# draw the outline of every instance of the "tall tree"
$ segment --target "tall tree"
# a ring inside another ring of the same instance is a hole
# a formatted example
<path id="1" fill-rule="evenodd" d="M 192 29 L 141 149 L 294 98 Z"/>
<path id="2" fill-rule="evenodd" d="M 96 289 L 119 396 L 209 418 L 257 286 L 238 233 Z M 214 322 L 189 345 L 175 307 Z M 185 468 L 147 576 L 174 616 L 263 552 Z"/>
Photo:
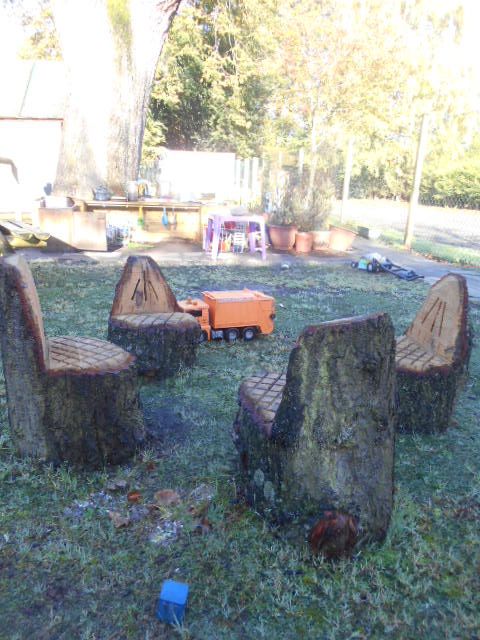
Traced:
<path id="1" fill-rule="evenodd" d="M 173 148 L 188 149 L 198 148 L 222 151 L 234 151 L 244 156 L 260 152 L 264 139 L 267 110 L 275 81 L 271 60 L 276 43 L 274 38 L 277 0 L 243 0 L 237 3 L 230 0 L 188 0 L 184 4 L 171 30 L 158 68 L 152 96 L 150 117 L 148 123 L 149 144 L 153 147 L 163 143 Z"/>
<path id="2" fill-rule="evenodd" d="M 288 114 L 297 138 L 303 138 L 308 151 L 308 168 L 309 176 L 303 205 L 308 210 L 312 201 L 320 152 L 328 145 L 343 143 L 346 136 L 385 125 L 395 108 L 395 92 L 408 70 L 402 50 L 402 32 L 398 29 L 399 23 L 392 15 L 392 7 L 380 0 L 306 0 L 302 2 L 283 0 L 281 6 L 282 22 L 284 29 L 278 50 L 278 65 L 284 71 L 277 102 L 277 113 L 287 121 Z"/>
<path id="3" fill-rule="evenodd" d="M 116 191 L 123 191 L 127 180 L 136 179 L 140 160 L 146 113 L 153 79 L 158 59 L 171 22 L 182 0 L 66 0 L 53 0 L 53 14 L 67 72 L 67 96 L 61 150 L 54 192 L 83 197 L 91 194 L 91 188 L 103 182 Z"/>

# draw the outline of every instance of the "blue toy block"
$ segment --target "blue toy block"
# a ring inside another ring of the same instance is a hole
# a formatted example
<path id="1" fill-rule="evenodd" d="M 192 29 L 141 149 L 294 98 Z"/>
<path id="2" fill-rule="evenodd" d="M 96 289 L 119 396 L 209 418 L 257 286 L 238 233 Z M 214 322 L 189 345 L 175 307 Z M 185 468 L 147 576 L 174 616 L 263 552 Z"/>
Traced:
<path id="1" fill-rule="evenodd" d="M 162 586 L 157 609 L 157 616 L 161 621 L 173 624 L 181 624 L 183 620 L 188 596 L 189 587 L 187 584 L 169 580 L 165 580 Z"/>

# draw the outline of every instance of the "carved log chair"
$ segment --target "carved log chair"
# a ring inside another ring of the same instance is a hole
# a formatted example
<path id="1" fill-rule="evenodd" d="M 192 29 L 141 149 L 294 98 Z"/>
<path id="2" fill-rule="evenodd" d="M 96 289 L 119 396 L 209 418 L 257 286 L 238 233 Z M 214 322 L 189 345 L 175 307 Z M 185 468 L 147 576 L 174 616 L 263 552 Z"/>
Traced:
<path id="1" fill-rule="evenodd" d="M 130 256 L 127 261 L 120 280 L 117 285 L 109 321 L 108 332 L 108 339 L 137 356 L 137 365 L 140 373 L 151 373 L 161 378 L 176 374 L 182 366 L 191 366 L 195 361 L 197 345 L 202 337 L 199 325 L 193 316 L 182 312 L 172 291 L 155 261 L 148 256 Z"/>
<path id="2" fill-rule="evenodd" d="M 106 463 L 119 463 L 132 456 L 144 433 L 143 417 L 139 407 L 137 374 L 133 356 L 109 342 L 93 338 L 75 337 L 63 337 L 49 338 L 45 336 L 41 309 L 33 277 L 28 265 L 23 256 L 11 255 L 0 260 L 0 323 L 3 366 L 7 395 L 9 420 L 12 439 L 17 452 L 55 463 L 66 461 L 95 468 Z"/>
<path id="3" fill-rule="evenodd" d="M 338 320 L 308 327 L 303 331 L 290 355 L 287 372 L 262 374 L 245 379 L 239 389 L 239 409 L 233 429 L 234 441 L 239 452 L 246 497 L 255 509 L 284 525 L 287 534 L 297 538 L 310 531 L 310 543 L 323 518 L 330 518 L 332 513 L 340 514 L 350 526 L 349 543 L 352 547 L 357 538 L 380 540 L 386 535 L 392 508 L 394 444 L 395 388 L 395 346 L 393 325 L 387 313 Z"/>
<path id="4" fill-rule="evenodd" d="M 429 432 L 443 431 L 447 428 L 450 421 L 458 391 L 465 380 L 467 372 L 472 340 L 468 324 L 468 291 L 465 278 L 455 274 L 447 274 L 431 287 L 425 302 L 405 334 L 397 340 L 396 366 L 399 396 L 398 429 L 402 431 Z"/>

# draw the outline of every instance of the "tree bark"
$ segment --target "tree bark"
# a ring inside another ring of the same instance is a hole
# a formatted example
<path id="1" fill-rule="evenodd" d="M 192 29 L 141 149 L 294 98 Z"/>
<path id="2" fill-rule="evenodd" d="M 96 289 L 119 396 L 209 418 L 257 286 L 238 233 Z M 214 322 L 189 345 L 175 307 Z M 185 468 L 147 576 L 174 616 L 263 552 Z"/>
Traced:
<path id="1" fill-rule="evenodd" d="M 11 437 L 17 453 L 57 464 L 66 461 L 86 467 L 96 467 L 123 462 L 132 456 L 144 437 L 143 417 L 139 405 L 137 373 L 133 357 L 108 342 L 89 338 L 55 338 L 49 341 L 44 335 L 40 309 L 34 284 L 26 262 L 15 255 L 0 261 L 0 337 Z"/>
<path id="2" fill-rule="evenodd" d="M 178 373 L 182 366 L 190 366 L 194 364 L 197 346 L 200 341 L 201 331 L 199 324 L 192 315 L 182 312 L 174 294 L 156 262 L 149 256 L 129 256 L 116 289 L 109 320 L 108 339 L 136 356 L 138 369 L 142 373 L 152 373 L 161 379 Z"/>
<path id="3" fill-rule="evenodd" d="M 122 319 L 122 316 L 112 316 L 109 320 L 108 339 L 136 356 L 138 371 L 143 374 L 151 373 L 159 378 L 165 378 L 177 374 L 182 367 L 190 367 L 195 363 L 197 346 L 200 342 L 201 330 L 199 325 L 193 317 L 186 313 L 173 313 L 151 314 L 157 321 L 147 326 L 135 325 Z"/>
<path id="4" fill-rule="evenodd" d="M 395 405 L 395 349 L 393 325 L 387 313 L 329 322 L 304 330 L 291 354 L 283 393 L 271 427 L 268 423 L 269 412 L 254 399 L 248 379 L 240 387 L 240 408 L 234 428 L 234 438 L 241 457 L 247 498 L 257 509 L 284 525 L 293 538 L 304 538 L 330 510 L 342 512 L 357 523 L 360 540 L 382 540 L 387 532 L 393 503 L 394 427 Z M 263 398 L 273 397 L 276 383 L 271 391 L 263 391 Z"/>
<path id="5" fill-rule="evenodd" d="M 54 0 L 53 5 L 55 22 L 61 44 L 67 75 L 67 94 L 61 148 L 54 193 L 80 197 L 91 197 L 93 188 L 104 183 L 116 193 L 123 194 L 127 181 L 137 179 L 146 115 L 156 65 L 171 22 L 182 0 L 82 0 Z"/>
<path id="6" fill-rule="evenodd" d="M 404 336 L 397 338 L 396 361 L 399 401 L 397 418 L 397 430 L 407 432 L 431 433 L 444 431 L 448 427 L 454 408 L 456 399 L 468 376 L 468 370 L 473 341 L 473 332 L 468 316 L 468 290 L 465 278 L 457 274 L 447 274 L 432 286 L 424 303 Z"/>

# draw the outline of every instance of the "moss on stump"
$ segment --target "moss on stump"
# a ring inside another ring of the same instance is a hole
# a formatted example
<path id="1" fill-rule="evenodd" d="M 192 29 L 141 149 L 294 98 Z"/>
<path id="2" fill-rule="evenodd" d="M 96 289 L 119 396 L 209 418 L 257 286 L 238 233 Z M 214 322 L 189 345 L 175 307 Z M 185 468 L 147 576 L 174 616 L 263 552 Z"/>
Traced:
<path id="1" fill-rule="evenodd" d="M 394 427 L 395 407 L 395 347 L 393 326 L 387 313 L 339 320 L 305 328 L 291 354 L 285 382 L 278 376 L 261 376 L 243 381 L 239 391 L 240 408 L 234 426 L 234 439 L 240 455 L 243 483 L 249 503 L 257 510 L 285 528 L 287 535 L 297 539 L 306 539 L 325 514 L 333 510 L 347 514 L 355 520 L 360 541 L 383 539 L 388 529 L 393 500 Z"/>

